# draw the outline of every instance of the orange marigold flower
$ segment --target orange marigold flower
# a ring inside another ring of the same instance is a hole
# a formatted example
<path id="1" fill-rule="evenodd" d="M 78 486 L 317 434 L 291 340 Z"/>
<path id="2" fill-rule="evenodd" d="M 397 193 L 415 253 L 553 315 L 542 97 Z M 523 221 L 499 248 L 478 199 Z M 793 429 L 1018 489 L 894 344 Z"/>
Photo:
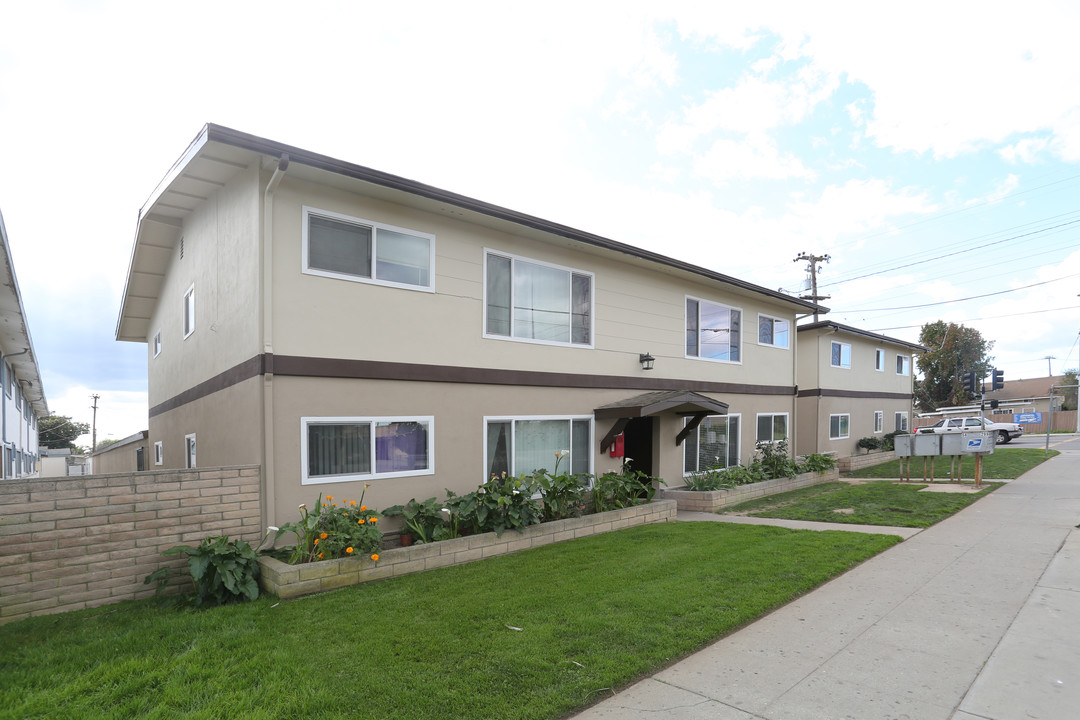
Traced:
<path id="1" fill-rule="evenodd" d="M 365 511 L 367 510 L 367 506 L 366 505 L 362 505 L 360 508 L 361 511 Z"/>
<path id="2" fill-rule="evenodd" d="M 323 553 L 319 553 L 318 557 L 319 559 L 323 559 Z"/>
<path id="3" fill-rule="evenodd" d="M 365 521 L 362 517 L 358 520 L 358 524 L 362 525 L 363 523 L 364 525 Z"/>
<path id="4" fill-rule="evenodd" d="M 314 541 L 314 545 L 317 545 L 321 539 L 317 538 Z"/>
<path id="5" fill-rule="evenodd" d="M 353 553 L 354 550 L 353 547 L 347 547 L 346 549 L 346 553 L 349 554 Z"/>
<path id="6" fill-rule="evenodd" d="M 327 495 L 326 498 L 328 501 L 332 501 L 334 498 L 331 496 Z"/>
<path id="7" fill-rule="evenodd" d="M 328 536 L 328 534 L 324 532 L 320 534 L 320 538 L 325 540 Z"/>
<path id="8" fill-rule="evenodd" d="M 369 522 L 376 523 L 378 522 L 378 518 L 376 517 L 371 517 Z"/>
<path id="9" fill-rule="evenodd" d="M 379 558 L 379 555 L 377 554 L 373 554 L 370 556 L 373 561 L 378 562 Z"/>
<path id="10" fill-rule="evenodd" d="M 350 504 L 354 506 L 358 505 L 357 504 L 357 502 L 355 501 L 350 501 Z"/>

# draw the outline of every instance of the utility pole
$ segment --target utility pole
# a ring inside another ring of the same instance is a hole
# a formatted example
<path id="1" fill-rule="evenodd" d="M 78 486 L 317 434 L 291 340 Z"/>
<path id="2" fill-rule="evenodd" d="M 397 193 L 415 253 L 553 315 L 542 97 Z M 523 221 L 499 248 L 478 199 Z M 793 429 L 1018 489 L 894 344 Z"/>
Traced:
<path id="1" fill-rule="evenodd" d="M 1042 359 L 1046 359 L 1048 362 L 1048 377 L 1052 377 L 1051 362 L 1052 359 L 1056 359 L 1056 356 L 1046 356 Z"/>
<path id="2" fill-rule="evenodd" d="M 91 397 L 93 401 L 92 410 L 93 410 L 92 431 L 92 440 L 91 453 L 96 449 L 96 422 L 97 402 L 100 396 L 94 393 Z"/>
<path id="3" fill-rule="evenodd" d="M 817 264 L 823 262 L 828 263 L 831 259 L 828 254 L 817 256 L 802 251 L 792 262 L 806 261 L 810 264 L 808 270 L 811 280 L 811 295 L 801 295 L 799 299 L 808 299 L 815 303 L 821 300 L 828 299 L 832 296 L 819 296 L 817 290 Z M 814 311 L 814 322 L 818 321 L 819 313 Z"/>

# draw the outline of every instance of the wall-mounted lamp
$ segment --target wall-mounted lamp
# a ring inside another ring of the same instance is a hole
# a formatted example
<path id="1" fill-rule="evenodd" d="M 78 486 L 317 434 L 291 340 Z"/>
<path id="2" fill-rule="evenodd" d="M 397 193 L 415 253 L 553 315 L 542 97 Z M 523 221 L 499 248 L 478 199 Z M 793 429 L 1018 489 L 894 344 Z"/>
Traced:
<path id="1" fill-rule="evenodd" d="M 639 354 L 639 361 L 644 371 L 652 370 L 654 366 L 655 358 L 648 353 Z"/>

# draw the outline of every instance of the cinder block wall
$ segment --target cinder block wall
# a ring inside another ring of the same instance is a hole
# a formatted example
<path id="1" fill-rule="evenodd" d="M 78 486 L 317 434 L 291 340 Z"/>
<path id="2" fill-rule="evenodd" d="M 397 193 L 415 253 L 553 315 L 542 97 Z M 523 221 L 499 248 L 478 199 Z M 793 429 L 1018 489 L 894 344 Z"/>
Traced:
<path id="1" fill-rule="evenodd" d="M 880 451 L 867 454 L 863 454 L 842 458 L 838 458 L 838 469 L 841 473 L 845 473 L 885 463 L 893 459 L 895 455 L 893 451 Z"/>
<path id="2" fill-rule="evenodd" d="M 196 545 L 210 535 L 225 535 L 255 543 L 262 539 L 259 466 L 230 467 L 0 481 L 0 624 L 32 616 L 74 610 L 153 595 L 154 588 L 143 583 L 144 576 L 163 566 L 186 568 L 184 556 L 163 557 L 160 552 L 178 544 Z"/>

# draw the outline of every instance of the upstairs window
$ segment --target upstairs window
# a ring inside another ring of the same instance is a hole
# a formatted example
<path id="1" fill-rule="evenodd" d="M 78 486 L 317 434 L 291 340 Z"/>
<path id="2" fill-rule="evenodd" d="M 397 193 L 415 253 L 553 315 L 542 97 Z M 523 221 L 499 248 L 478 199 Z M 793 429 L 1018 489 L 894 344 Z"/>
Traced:
<path id="1" fill-rule="evenodd" d="M 875 371 L 885 371 L 885 351 L 882 349 L 876 349 L 875 354 Z"/>
<path id="2" fill-rule="evenodd" d="M 759 314 L 758 318 L 759 324 L 759 344 L 781 348 L 789 348 L 789 322 L 786 320 Z"/>
<path id="3" fill-rule="evenodd" d="M 484 335 L 544 343 L 592 346 L 593 274 L 516 257 L 488 252 L 485 261 L 485 302 Z"/>
<path id="4" fill-rule="evenodd" d="M 154 336 L 152 341 L 153 353 L 153 357 L 157 357 L 161 352 L 162 346 L 161 331 L 159 330 Z"/>
<path id="5" fill-rule="evenodd" d="M 736 363 L 741 362 L 741 309 L 689 297 L 686 301 L 686 356 Z"/>
<path id="6" fill-rule="evenodd" d="M 850 369 L 851 365 L 851 345 L 846 343 L 836 342 L 831 342 L 831 366 L 841 368 Z"/>
<path id="7" fill-rule="evenodd" d="M 195 329 L 195 297 L 194 284 L 192 284 L 184 295 L 183 314 L 183 327 L 185 339 L 193 333 Z"/>
<path id="8" fill-rule="evenodd" d="M 896 357 L 896 373 L 899 375 L 910 375 L 910 357 L 906 356 L 898 355 Z"/>
<path id="9" fill-rule="evenodd" d="M 432 270 L 434 263 L 434 235 L 330 212 L 303 207 L 303 272 L 307 274 L 414 289 L 432 289 Z"/>

